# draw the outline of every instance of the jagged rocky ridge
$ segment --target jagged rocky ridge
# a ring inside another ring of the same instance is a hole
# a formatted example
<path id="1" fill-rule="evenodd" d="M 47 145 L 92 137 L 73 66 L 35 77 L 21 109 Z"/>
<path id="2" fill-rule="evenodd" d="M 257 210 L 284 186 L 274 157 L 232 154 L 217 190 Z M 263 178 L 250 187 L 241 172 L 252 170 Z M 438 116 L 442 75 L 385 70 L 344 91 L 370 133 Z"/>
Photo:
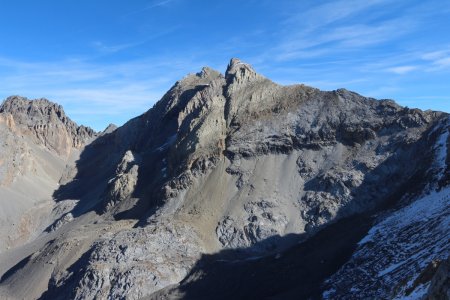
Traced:
<path id="1" fill-rule="evenodd" d="M 95 132 L 90 128 L 83 126 L 79 126 L 67 117 L 63 109 L 60 105 L 53 103 L 46 99 L 30 100 L 17 96 L 11 96 L 4 101 L 0 108 L 0 113 L 7 117 L 11 116 L 15 123 L 19 123 L 23 132 L 28 132 L 33 135 L 42 144 L 61 155 L 68 156 L 71 148 L 81 148 L 93 137 Z"/>
<path id="2" fill-rule="evenodd" d="M 95 133 L 92 129 L 77 125 L 66 116 L 61 106 L 44 99 L 35 100 L 31 101 L 23 97 L 13 96 L 6 99 L 0 106 L 0 251 L 17 246 L 26 242 L 34 235 L 40 233 L 53 206 L 52 193 L 57 186 L 66 166 L 72 164 L 83 147 L 95 137 Z"/>
<path id="3" fill-rule="evenodd" d="M 436 147 L 448 143 L 446 114 L 400 107 L 392 101 L 366 98 L 344 89 L 326 92 L 302 85 L 280 86 L 258 74 L 246 63 L 233 58 L 224 75 L 207 68 L 176 83 L 152 109 L 121 127 L 107 130 L 84 148 L 76 163 L 67 167 L 53 196 L 57 204 L 54 211 L 66 206 L 74 208 L 59 213 L 52 226 L 34 242 L 34 250 L 24 251 L 24 260 L 0 280 L 5 296 L 50 299 L 91 299 L 159 297 L 214 298 L 271 296 L 310 297 L 350 297 L 382 295 L 389 297 L 411 294 L 409 283 L 432 260 L 441 261 L 449 254 L 445 243 L 425 260 L 422 255 L 414 270 L 403 268 L 394 280 L 405 283 L 395 287 L 362 276 L 361 286 L 353 285 L 352 268 L 363 269 L 377 259 L 378 250 L 364 252 L 365 261 L 352 262 L 367 244 L 360 242 L 371 226 L 374 212 L 380 215 L 374 228 L 388 222 L 391 210 L 400 214 L 421 197 L 434 181 L 433 169 L 448 175 L 447 152 L 437 168 Z M 345 237 L 339 242 L 326 244 L 331 231 L 346 227 Z M 286 267 L 303 263 L 312 270 L 308 273 L 295 273 Z M 285 284 L 277 283 L 276 269 L 291 275 Z M 394 251 L 388 261 L 375 268 L 374 272 L 402 257 Z M 272 276 L 249 276 L 249 270 L 271 272 Z M 429 275 L 421 288 L 439 285 Z M 430 243 L 446 234 L 439 231 L 429 236 Z M 388 238 L 379 236 L 380 250 Z M 37 277 L 23 287 L 24 278 Z M 366 225 L 353 229 L 354 220 Z M 327 259 L 309 255 L 313 250 Z M 34 116 L 25 114 L 22 124 Z M 439 179 L 441 189 L 449 182 Z M 292 282 L 296 275 L 304 284 Z M 447 197 L 440 202 L 446 209 Z M 248 283 L 233 285 L 234 280 Z M 432 213 L 429 218 L 441 222 Z M 393 237 L 392 243 L 401 243 Z M 425 198 L 426 203 L 436 200 Z"/>

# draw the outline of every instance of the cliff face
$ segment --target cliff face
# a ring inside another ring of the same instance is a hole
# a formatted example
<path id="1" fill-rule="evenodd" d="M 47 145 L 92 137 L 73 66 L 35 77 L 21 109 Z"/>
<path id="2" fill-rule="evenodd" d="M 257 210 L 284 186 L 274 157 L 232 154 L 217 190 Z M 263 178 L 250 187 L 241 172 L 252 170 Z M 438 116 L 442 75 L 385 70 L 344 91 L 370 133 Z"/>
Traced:
<path id="1" fill-rule="evenodd" d="M 153 108 L 119 128 L 105 132 L 84 148 L 78 160 L 61 175 L 60 186 L 52 195 L 58 203 L 54 208 L 72 207 L 32 244 L 37 252 L 23 251 L 26 262 L 2 279 L 4 294 L 59 299 L 121 298 L 138 299 L 156 292 L 152 297 L 213 297 L 237 295 L 251 297 L 252 284 L 260 286 L 259 295 L 264 296 L 270 281 L 277 282 L 276 274 L 248 279 L 248 271 L 268 267 L 283 269 L 290 265 L 319 263 L 299 290 L 282 284 L 272 286 L 271 295 L 282 295 L 292 290 L 293 295 L 308 297 L 326 290 L 328 294 L 347 295 L 351 290 L 341 291 L 334 287 L 342 272 L 352 272 L 347 265 L 364 267 L 363 262 L 353 262 L 352 250 L 362 251 L 355 242 L 362 240 L 373 222 L 383 227 L 385 214 L 374 222 L 372 215 L 390 209 L 400 214 L 434 184 L 447 185 L 446 153 L 435 159 L 438 144 L 447 143 L 446 114 L 403 108 L 391 101 L 370 99 L 344 89 L 326 92 L 302 85 L 281 86 L 260 75 L 248 64 L 233 58 L 224 75 L 209 68 L 187 76 L 175 84 Z M 66 132 L 58 138 L 49 138 L 33 125 L 28 126 L 38 142 L 63 156 L 92 137 L 92 131 L 75 126 L 54 108 L 54 114 L 30 104 L 27 115 L 20 111 L 22 124 L 35 124 L 38 118 L 60 125 L 50 132 Z M 334 232 L 346 227 L 346 237 L 334 245 L 329 243 L 329 232 Z M 391 296 L 410 287 L 404 285 L 392 291 L 392 286 L 384 285 L 380 294 Z M 247 280 L 248 286 L 220 284 L 221 277 L 212 274 L 220 274 L 230 282 Z M 29 278 L 33 272 L 42 279 L 38 282 L 31 280 L 19 288 L 19 278 Z M 327 259 L 308 256 L 310 244 Z M 447 248 L 440 246 L 433 257 L 440 258 L 446 255 Z M 397 281 L 414 277 L 410 271 L 399 273 Z M 357 219 L 366 225 L 352 229 L 351 222 Z M 366 285 L 368 296 L 378 285 Z M 436 232 L 429 241 L 440 238 L 442 233 Z M 237 263 L 246 268 L 230 268 Z M 10 103 L 3 111 L 12 111 Z M 180 287 L 170 287 L 181 281 Z M 419 263 L 418 269 L 427 267 Z M 328 278 L 327 285 L 321 285 Z"/>

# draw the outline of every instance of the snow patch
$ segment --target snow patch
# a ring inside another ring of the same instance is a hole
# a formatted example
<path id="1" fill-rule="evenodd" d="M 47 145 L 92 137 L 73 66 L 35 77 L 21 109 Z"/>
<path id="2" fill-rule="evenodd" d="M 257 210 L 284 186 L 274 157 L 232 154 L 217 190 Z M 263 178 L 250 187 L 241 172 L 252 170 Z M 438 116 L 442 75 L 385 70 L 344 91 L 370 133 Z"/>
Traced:
<path id="1" fill-rule="evenodd" d="M 437 191 L 433 191 L 419 199 L 402 209 L 398 211 L 391 216 L 386 219 L 381 224 L 386 230 L 393 226 L 398 227 L 403 227 L 409 224 L 417 222 L 422 222 L 441 214 L 441 212 L 446 210 L 449 202 L 450 196 L 450 188 L 447 187 L 438 192 Z"/>
<path id="2" fill-rule="evenodd" d="M 438 192 L 433 190 L 430 194 L 423 196 L 409 205 L 392 214 L 380 223 L 370 229 L 368 233 L 358 244 L 360 246 L 370 241 L 373 241 L 375 236 L 379 234 L 393 229 L 393 227 L 398 228 L 403 227 L 411 223 L 425 221 L 428 219 L 433 218 L 436 214 L 440 214 L 447 209 L 450 198 L 450 188 L 447 187 Z M 444 220 L 449 222 L 448 220 Z"/>
<path id="3" fill-rule="evenodd" d="M 378 298 L 403 299 L 419 299 L 426 294 L 430 282 L 415 287 L 414 291 L 406 295 L 406 292 L 414 286 L 414 282 L 433 260 L 439 261 L 447 258 L 450 254 L 450 245 L 448 241 L 448 231 L 450 227 L 450 185 L 439 190 L 426 190 L 408 205 L 394 212 L 388 213 L 378 224 L 374 225 L 368 233 L 358 244 L 358 248 L 348 263 L 343 266 L 336 274 L 329 278 L 327 289 L 322 296 L 326 299 L 332 299 L 344 290 L 351 299 L 351 295 L 372 299 L 376 294 Z M 350 275 L 352 280 L 348 281 Z"/>

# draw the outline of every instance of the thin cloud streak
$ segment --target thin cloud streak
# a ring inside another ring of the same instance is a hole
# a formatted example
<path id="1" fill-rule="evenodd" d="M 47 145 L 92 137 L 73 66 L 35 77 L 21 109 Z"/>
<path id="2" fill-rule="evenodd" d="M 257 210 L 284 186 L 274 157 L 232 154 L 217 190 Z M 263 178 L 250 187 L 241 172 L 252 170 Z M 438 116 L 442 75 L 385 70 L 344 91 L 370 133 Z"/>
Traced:
<path id="1" fill-rule="evenodd" d="M 302 59 L 327 55 L 340 52 L 371 47 L 390 41 L 413 30 L 416 25 L 415 19 L 409 17 L 399 18 L 382 22 L 378 24 L 357 24 L 338 26 L 331 28 L 327 28 L 317 27 L 312 33 L 310 29 L 290 32 L 284 37 L 282 42 L 272 50 L 276 55 L 277 60 L 281 61 L 297 59 Z M 303 28 L 300 24 L 296 28 Z"/>
<path id="2" fill-rule="evenodd" d="M 109 54 L 115 53 L 126 50 L 131 48 L 135 48 L 143 45 L 149 42 L 167 35 L 172 33 L 179 29 L 179 26 L 173 26 L 162 30 L 161 30 L 156 33 L 148 35 L 147 34 L 145 38 L 138 41 L 128 43 L 109 45 L 101 41 L 96 41 L 92 42 L 92 46 L 100 53 Z"/>
<path id="3" fill-rule="evenodd" d="M 351 1 L 345 0 L 341 0 L 316 6 L 312 8 L 290 17 L 286 22 L 287 25 L 295 25 L 302 24 L 308 32 L 314 31 L 328 25 L 369 9 L 376 5 L 382 4 L 389 1 L 383 0 L 373 0 L 361 1 L 355 0 Z"/>
<path id="4" fill-rule="evenodd" d="M 135 10 L 126 14 L 125 14 L 121 17 L 126 18 L 133 15 L 145 12 L 145 11 L 150 10 L 154 8 L 161 7 L 165 6 L 175 1 L 176 0 L 162 0 L 158 1 L 155 1 L 152 3 L 146 6 L 141 9 Z"/>
<path id="5" fill-rule="evenodd" d="M 398 66 L 396 67 L 388 68 L 387 71 L 393 73 L 401 75 L 403 75 L 418 69 L 418 67 L 416 66 Z"/>

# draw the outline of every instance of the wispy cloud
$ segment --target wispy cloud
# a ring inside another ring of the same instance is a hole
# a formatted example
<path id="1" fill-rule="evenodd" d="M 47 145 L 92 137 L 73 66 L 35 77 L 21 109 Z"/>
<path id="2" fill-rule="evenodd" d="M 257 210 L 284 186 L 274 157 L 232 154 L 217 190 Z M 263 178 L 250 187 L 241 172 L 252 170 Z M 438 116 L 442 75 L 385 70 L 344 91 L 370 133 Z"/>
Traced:
<path id="1" fill-rule="evenodd" d="M 446 50 L 440 50 L 423 53 L 421 56 L 422 59 L 426 60 L 430 60 L 432 61 L 440 59 L 449 55 L 450 51 L 450 50 L 444 49 Z"/>
<path id="2" fill-rule="evenodd" d="M 277 38 L 270 50 L 263 54 L 268 58 L 281 62 L 317 59 L 332 56 L 340 56 L 351 53 L 355 53 L 354 58 L 369 54 L 377 47 L 385 46 L 386 54 L 394 55 L 400 49 L 391 46 L 401 44 L 403 38 L 418 31 L 438 16 L 442 17 L 444 12 L 448 11 L 449 6 L 433 0 L 429 3 L 401 1 L 379 0 L 358 1 L 339 0 L 341 1 L 328 1 L 323 4 L 308 6 L 304 1 L 290 7 L 291 12 L 286 19 L 276 34 Z M 448 61 L 444 59 L 435 63 L 437 64 L 447 66 Z M 406 47 L 404 51 L 411 51 Z"/>
<path id="3" fill-rule="evenodd" d="M 104 43 L 100 41 L 96 41 L 92 43 L 93 47 L 99 51 L 100 52 L 109 53 L 113 53 L 130 48 L 132 48 L 140 45 L 144 43 L 142 42 L 129 43 L 114 45 L 107 45 Z"/>
<path id="4" fill-rule="evenodd" d="M 404 18 L 392 19 L 388 19 L 384 21 L 373 21 L 367 17 L 369 11 L 378 5 L 386 3 L 386 0 L 373 0 L 371 1 L 338 1 L 315 6 L 306 10 L 301 10 L 287 19 L 282 29 L 279 33 L 280 41 L 272 50 L 276 55 L 276 59 L 282 61 L 300 59 L 305 59 L 322 56 L 345 49 L 365 47 L 383 42 L 403 33 L 406 27 L 411 26 L 410 21 Z M 362 18 L 360 14 L 366 15 Z"/>
<path id="5" fill-rule="evenodd" d="M 395 66 L 397 67 L 392 67 L 387 69 L 387 71 L 393 73 L 397 74 L 402 75 L 406 74 L 415 70 L 419 68 L 416 66 Z"/>
<path id="6" fill-rule="evenodd" d="M 431 71 L 438 71 L 450 68 L 450 49 L 442 49 L 444 50 L 440 50 L 424 53 L 421 58 L 426 61 L 430 62 L 430 67 L 426 70 Z"/>
<path id="7" fill-rule="evenodd" d="M 145 7 L 145 9 L 150 9 L 152 8 L 166 5 L 174 1 L 175 0 L 163 0 L 161 1 L 156 1 Z"/>
<path id="8" fill-rule="evenodd" d="M 387 95 L 392 95 L 392 94 L 401 90 L 401 88 L 395 85 L 383 85 L 385 86 L 380 86 L 372 90 L 369 90 L 365 92 L 366 95 L 370 97 L 379 98 L 383 98 L 390 97 Z"/>
<path id="9" fill-rule="evenodd" d="M 365 1 L 351 0 L 352 1 L 344 0 L 339 1 L 335 1 L 315 6 L 311 8 L 293 15 L 286 21 L 286 25 L 294 25 L 300 23 L 305 26 L 304 30 L 313 31 L 320 27 L 323 27 L 367 10 L 376 5 L 388 2 L 385 0 L 369 0 Z"/>
<path id="10" fill-rule="evenodd" d="M 155 8 L 166 6 L 175 1 L 176 0 L 157 0 L 159 1 L 154 1 L 140 9 L 135 10 L 125 14 L 125 15 L 121 16 L 125 18 L 136 14 L 142 13 L 148 10 Z"/>
<path id="11" fill-rule="evenodd" d="M 446 57 L 436 60 L 434 63 L 439 67 L 445 68 L 450 67 L 450 56 Z"/>

